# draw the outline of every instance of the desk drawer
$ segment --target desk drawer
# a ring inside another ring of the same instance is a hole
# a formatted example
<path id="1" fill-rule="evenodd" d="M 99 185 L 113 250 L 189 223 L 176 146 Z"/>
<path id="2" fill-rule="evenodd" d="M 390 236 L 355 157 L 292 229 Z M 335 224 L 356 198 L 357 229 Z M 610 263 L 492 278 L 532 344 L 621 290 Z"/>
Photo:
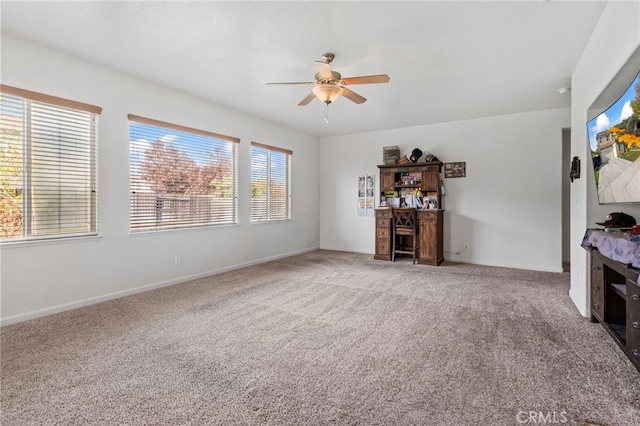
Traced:
<path id="1" fill-rule="evenodd" d="M 391 233 L 390 229 L 386 228 L 377 228 L 376 230 L 376 234 L 377 238 L 382 239 L 389 239 L 391 234 Z"/>
<path id="2" fill-rule="evenodd" d="M 591 314 L 596 317 L 600 321 L 604 321 L 604 308 L 605 302 L 604 297 L 604 293 L 602 289 L 602 285 L 592 283 L 591 296 Z"/>
<path id="3" fill-rule="evenodd" d="M 591 315 L 595 317 L 600 321 L 604 321 L 605 294 L 605 290 L 603 268 L 602 260 L 599 253 L 593 251 L 591 262 L 591 306 L 590 304 Z"/>
<path id="4" fill-rule="evenodd" d="M 626 321 L 627 325 L 626 332 L 626 348 L 630 359 L 635 363 L 640 366 L 640 286 L 635 282 L 633 280 L 627 279 L 627 290 Z"/>
<path id="5" fill-rule="evenodd" d="M 630 320 L 635 321 L 640 321 L 640 286 L 635 282 L 627 278 L 627 312 Z"/>
<path id="6" fill-rule="evenodd" d="M 390 242 L 387 240 L 380 240 L 376 242 L 376 254 L 381 255 L 391 254 L 390 253 Z"/>
<path id="7" fill-rule="evenodd" d="M 390 219 L 376 219 L 376 227 L 379 228 L 383 228 L 390 229 L 391 223 Z"/>

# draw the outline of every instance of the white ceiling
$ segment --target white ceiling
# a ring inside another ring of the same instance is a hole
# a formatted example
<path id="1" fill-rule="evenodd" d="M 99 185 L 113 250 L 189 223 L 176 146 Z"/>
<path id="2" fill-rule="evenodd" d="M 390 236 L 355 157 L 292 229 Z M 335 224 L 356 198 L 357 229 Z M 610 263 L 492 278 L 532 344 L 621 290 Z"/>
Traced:
<path id="1" fill-rule="evenodd" d="M 191 2 L 103 1 L 65 2 L 1 1 L 1 33 L 30 41 L 260 117 L 318 136 L 331 136 L 570 106 L 570 93 L 558 94 L 558 88 L 570 85 L 570 78 L 606 2 L 594 1 L 531 1 L 315 2 L 219 2 L 207 1 Z M 314 63 L 327 51 L 337 55 L 331 67 L 346 77 L 387 73 L 391 79 L 388 84 L 348 86 L 369 100 L 359 106 L 342 97 L 329 107 L 329 124 L 324 123 L 324 104 L 317 99 L 302 108 L 296 105 L 311 91 L 309 86 L 267 86 L 265 82 L 292 81 L 312 81 L 316 70 Z"/>

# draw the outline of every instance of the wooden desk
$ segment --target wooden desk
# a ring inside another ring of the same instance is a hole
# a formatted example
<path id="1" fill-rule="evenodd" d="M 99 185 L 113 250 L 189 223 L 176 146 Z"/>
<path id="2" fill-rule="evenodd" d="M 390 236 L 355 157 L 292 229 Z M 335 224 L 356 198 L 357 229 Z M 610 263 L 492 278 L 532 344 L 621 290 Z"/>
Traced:
<path id="1" fill-rule="evenodd" d="M 419 250 L 418 263 L 436 266 L 440 264 L 444 261 L 443 250 L 443 210 L 439 209 L 431 210 L 418 210 L 417 215 L 419 226 Z M 374 259 L 383 260 L 391 261 L 392 237 L 392 210 L 389 208 L 379 208 L 375 210 L 376 226 L 376 236 L 375 241 L 376 245 Z"/>

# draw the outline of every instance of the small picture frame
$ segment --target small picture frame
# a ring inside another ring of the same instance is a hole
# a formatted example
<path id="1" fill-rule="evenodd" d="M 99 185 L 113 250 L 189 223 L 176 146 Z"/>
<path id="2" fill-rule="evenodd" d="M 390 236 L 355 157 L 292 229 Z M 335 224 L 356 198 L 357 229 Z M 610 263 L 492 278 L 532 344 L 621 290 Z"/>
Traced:
<path id="1" fill-rule="evenodd" d="M 452 162 L 450 163 L 445 163 L 444 166 L 445 178 L 451 178 L 466 177 L 466 162 Z"/>

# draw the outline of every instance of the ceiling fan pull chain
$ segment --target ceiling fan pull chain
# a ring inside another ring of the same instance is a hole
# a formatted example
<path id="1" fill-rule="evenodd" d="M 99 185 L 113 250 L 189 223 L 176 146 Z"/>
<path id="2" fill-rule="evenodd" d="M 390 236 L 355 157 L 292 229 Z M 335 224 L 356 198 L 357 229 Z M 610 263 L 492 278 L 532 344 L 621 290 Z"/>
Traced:
<path id="1" fill-rule="evenodd" d="M 324 120 L 327 124 L 329 123 L 328 112 L 329 103 L 325 103 L 325 116 Z"/>

